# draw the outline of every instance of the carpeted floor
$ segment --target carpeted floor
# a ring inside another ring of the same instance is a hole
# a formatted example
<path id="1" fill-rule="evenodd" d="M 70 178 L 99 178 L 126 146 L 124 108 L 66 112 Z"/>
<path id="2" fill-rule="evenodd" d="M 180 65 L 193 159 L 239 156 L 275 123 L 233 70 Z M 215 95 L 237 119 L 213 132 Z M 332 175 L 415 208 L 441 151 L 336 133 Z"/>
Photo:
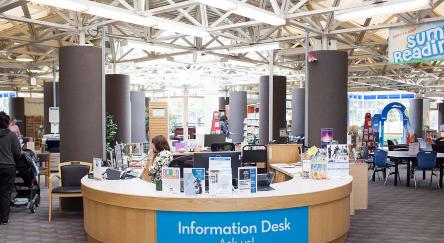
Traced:
<path id="1" fill-rule="evenodd" d="M 426 180 L 422 181 L 422 172 L 417 174 L 417 189 L 414 188 L 413 179 L 411 182 L 412 187 L 406 187 L 406 168 L 400 169 L 402 185 L 395 187 L 393 183 L 393 175 L 389 177 L 386 187 L 383 180 L 369 183 L 369 209 L 357 211 L 355 215 L 351 217 L 351 226 L 347 242 L 352 243 L 444 243 L 444 189 L 438 189 L 437 185 L 438 179 L 434 176 L 433 183 L 433 187 L 429 187 L 430 177 L 430 173 L 427 174 Z"/>
<path id="2" fill-rule="evenodd" d="M 444 243 L 444 190 L 437 189 L 437 178 L 434 179 L 433 188 L 429 188 L 429 173 L 425 182 L 418 176 L 418 189 L 405 187 L 405 169 L 401 169 L 402 185 L 397 187 L 393 185 L 392 175 L 385 187 L 383 180 L 369 183 L 369 209 L 358 211 L 351 218 L 351 226 L 347 243 L 435 243 Z M 6 226 L 0 225 L 0 242 L 4 243 L 53 242 L 87 242 L 83 227 L 82 212 L 59 212 L 58 200 L 54 200 L 53 221 L 48 224 L 48 208 L 47 191 L 43 188 L 41 205 L 33 215 L 25 208 L 12 208 L 10 224 Z"/>

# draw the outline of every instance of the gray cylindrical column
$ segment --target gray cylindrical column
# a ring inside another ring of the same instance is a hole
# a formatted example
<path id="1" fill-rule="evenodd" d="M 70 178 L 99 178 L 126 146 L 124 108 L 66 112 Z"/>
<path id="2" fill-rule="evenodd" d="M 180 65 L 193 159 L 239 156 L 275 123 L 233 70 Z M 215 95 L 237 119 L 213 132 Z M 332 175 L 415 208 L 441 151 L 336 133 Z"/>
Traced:
<path id="1" fill-rule="evenodd" d="M 22 97 L 15 97 L 13 98 L 9 98 L 9 115 L 11 118 L 15 118 L 18 122 L 16 123 L 20 130 L 23 136 L 25 133 L 25 99 Z"/>
<path id="2" fill-rule="evenodd" d="M 418 138 L 421 138 L 422 136 L 424 113 L 424 100 L 420 98 L 410 99 L 409 112 L 409 120 L 414 134 L 410 135 L 414 135 Z"/>
<path id="3" fill-rule="evenodd" d="M 146 123 L 146 107 L 145 92 L 141 91 L 130 91 L 131 109 L 131 141 L 134 143 L 143 143 L 147 141 L 147 136 L 145 127 Z"/>
<path id="4" fill-rule="evenodd" d="M 348 106 L 347 95 L 348 65 L 348 57 L 347 52 L 343 51 L 329 50 L 315 51 L 311 53 L 317 58 L 317 61 L 309 63 L 309 77 L 305 87 L 306 92 L 305 117 L 306 115 L 305 134 L 305 145 L 310 146 L 321 146 L 320 135 L 322 128 L 333 128 L 334 135 L 334 139 L 341 143 L 347 143 L 347 110 Z"/>
<path id="5" fill-rule="evenodd" d="M 88 162 L 92 161 L 93 157 L 102 157 L 104 148 L 103 133 L 104 126 L 102 117 L 103 111 L 102 96 L 103 98 L 102 87 L 102 52 L 101 48 L 86 46 L 67 46 L 59 48 L 60 106 L 60 131 L 61 161 L 84 161 Z"/>
<path id="6" fill-rule="evenodd" d="M 279 133 L 280 128 L 286 128 L 286 76 L 273 76 L 273 82 L 272 89 L 270 89 L 269 82 L 270 76 L 266 76 L 260 76 L 260 89 L 259 93 L 260 99 L 260 108 L 259 113 L 260 119 L 259 123 L 260 141 L 261 144 L 266 144 L 270 141 L 274 140 L 281 141 L 285 138 L 280 138 Z M 272 136 L 273 137 L 269 138 L 269 122 L 272 122 Z M 269 114 L 270 108 L 272 108 L 273 118 L 272 116 L 270 120 Z M 271 102 L 272 106 L 270 107 L 270 97 L 273 98 Z M 270 91 L 272 94 L 270 96 Z"/>
<path id="7" fill-rule="evenodd" d="M 119 143 L 131 143 L 131 115 L 130 92 L 130 78 L 128 75 L 120 74 L 108 74 L 105 76 L 106 84 L 106 115 L 112 115 L 114 121 L 117 125 L 118 129 L 115 137 L 115 141 Z"/>
<path id="8" fill-rule="evenodd" d="M 437 104 L 438 106 L 438 125 L 439 126 L 443 125 L 444 123 L 444 103 L 439 103 Z M 441 129 L 438 126 L 438 131 Z"/>
<path id="9" fill-rule="evenodd" d="M 243 142 L 244 138 L 244 121 L 246 117 L 247 113 L 247 96 L 246 92 L 242 91 L 233 91 L 229 93 L 230 102 L 229 107 L 229 129 L 231 134 L 231 138 L 234 143 L 239 143 Z"/>
<path id="10" fill-rule="evenodd" d="M 269 80 L 268 76 L 261 76 L 259 82 L 259 143 L 263 145 L 264 145 L 268 144 L 270 140 L 269 139 Z"/>
<path id="11" fill-rule="evenodd" d="M 303 88 L 295 88 L 292 92 L 292 99 L 291 103 L 292 111 L 291 134 L 293 136 L 304 136 L 305 128 L 305 89 Z"/>
<path id="12" fill-rule="evenodd" d="M 219 111 L 225 111 L 226 109 L 226 105 L 229 105 L 229 97 L 219 97 Z"/>
<path id="13" fill-rule="evenodd" d="M 46 134 L 47 134 L 51 133 L 51 126 L 49 122 L 49 107 L 53 107 L 54 105 L 53 96 L 54 98 L 53 89 L 53 82 L 45 82 L 44 85 L 44 129 Z M 60 104 L 60 100 L 59 93 L 60 95 L 59 88 L 59 84 L 60 83 L 56 82 L 56 105 L 59 106 Z"/>

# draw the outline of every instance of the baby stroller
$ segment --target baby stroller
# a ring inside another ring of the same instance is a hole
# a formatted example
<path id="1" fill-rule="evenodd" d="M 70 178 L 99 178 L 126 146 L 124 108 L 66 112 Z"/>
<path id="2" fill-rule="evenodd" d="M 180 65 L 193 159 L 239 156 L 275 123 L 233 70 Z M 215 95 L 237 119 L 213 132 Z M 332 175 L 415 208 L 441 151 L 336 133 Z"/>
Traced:
<path id="1" fill-rule="evenodd" d="M 38 169 L 36 166 L 36 157 L 33 151 L 24 148 L 21 155 L 19 160 L 16 160 L 16 172 L 15 185 L 16 193 L 13 204 L 18 207 L 25 206 L 29 209 L 31 213 L 35 213 L 35 209 L 39 206 L 40 202 L 40 190 L 39 185 L 36 179 L 38 175 Z"/>

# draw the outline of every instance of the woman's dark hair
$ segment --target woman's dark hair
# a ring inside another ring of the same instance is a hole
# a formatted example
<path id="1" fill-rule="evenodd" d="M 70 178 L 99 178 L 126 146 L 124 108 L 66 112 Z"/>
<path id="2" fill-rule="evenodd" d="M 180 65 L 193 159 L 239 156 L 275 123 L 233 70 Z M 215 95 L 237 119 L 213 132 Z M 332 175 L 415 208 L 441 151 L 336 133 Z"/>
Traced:
<path id="1" fill-rule="evenodd" d="M 1 111 L 0 114 L 0 129 L 5 129 L 9 127 L 10 122 L 10 118 L 5 112 Z"/>
<path id="2" fill-rule="evenodd" d="M 162 135 L 157 135 L 159 136 L 155 136 L 152 140 L 152 142 L 156 150 L 156 151 L 160 152 L 164 150 L 166 150 L 170 151 L 170 147 L 166 138 Z"/>

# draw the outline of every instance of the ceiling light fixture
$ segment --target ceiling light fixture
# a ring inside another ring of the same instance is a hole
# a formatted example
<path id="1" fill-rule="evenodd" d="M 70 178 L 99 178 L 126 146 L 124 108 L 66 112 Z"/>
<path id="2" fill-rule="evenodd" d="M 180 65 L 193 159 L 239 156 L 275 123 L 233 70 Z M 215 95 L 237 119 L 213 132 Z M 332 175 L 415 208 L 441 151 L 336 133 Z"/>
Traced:
<path id="1" fill-rule="evenodd" d="M 176 51 L 177 51 L 177 49 L 170 47 L 153 44 L 145 42 L 131 40 L 127 40 L 127 47 L 145 50 L 148 51 L 160 52 L 165 53 L 170 53 Z"/>
<path id="2" fill-rule="evenodd" d="M 260 44 L 255 44 L 247 46 L 242 46 L 238 47 L 228 48 L 228 51 L 231 53 L 243 53 L 250 52 L 263 51 L 272 50 L 281 49 L 281 44 L 278 42 L 274 42 L 270 43 Z"/>
<path id="3" fill-rule="evenodd" d="M 261 8 L 253 6 L 249 4 L 235 0 L 194 0 L 194 1 L 211 6 L 217 8 L 227 11 L 231 11 L 236 14 L 242 16 L 261 22 L 276 26 L 285 25 L 286 23 L 285 18 L 280 17 L 273 13 L 265 10 Z"/>
<path id="4" fill-rule="evenodd" d="M 46 5 L 58 8 L 64 9 L 81 12 L 88 10 L 88 5 L 81 1 L 63 0 L 28 0 L 31 2 L 39 4 Z"/>
<path id="5" fill-rule="evenodd" d="M 110 19 L 134 24 L 148 27 L 152 27 L 164 30 L 197 37 L 208 37 L 209 33 L 204 28 L 182 23 L 151 16 L 140 15 L 135 12 L 121 8 L 86 0 L 27 0 L 34 3 L 42 4 L 54 7 L 85 13 Z"/>
<path id="6" fill-rule="evenodd" d="M 335 12 L 335 19 L 343 22 L 352 20 L 357 19 L 367 18 L 377 16 L 389 14 L 395 14 L 420 10 L 432 8 L 432 0 L 394 0 L 380 3 L 375 3 L 369 6 L 352 8 L 347 9 Z"/>
<path id="7" fill-rule="evenodd" d="M 30 62 L 34 61 L 32 57 L 26 54 L 22 54 L 18 56 L 14 59 L 17 61 L 22 62 Z"/>

